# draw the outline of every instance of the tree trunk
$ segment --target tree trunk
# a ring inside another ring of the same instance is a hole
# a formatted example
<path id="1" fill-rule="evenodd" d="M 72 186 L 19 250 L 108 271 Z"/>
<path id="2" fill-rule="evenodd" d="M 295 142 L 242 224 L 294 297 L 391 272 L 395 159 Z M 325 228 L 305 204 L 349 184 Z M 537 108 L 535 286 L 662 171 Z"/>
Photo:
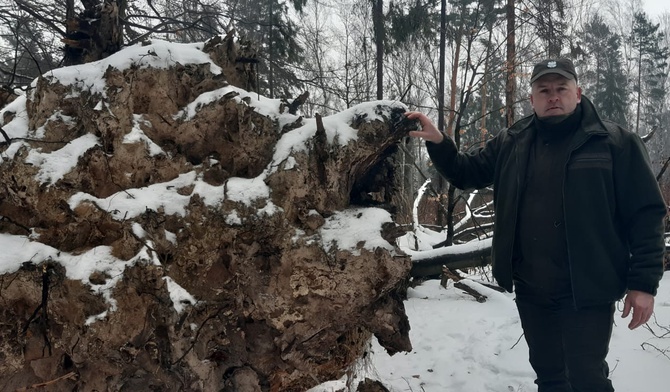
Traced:
<path id="1" fill-rule="evenodd" d="M 515 34 L 516 23 L 515 18 L 515 0 L 507 0 L 506 12 L 507 24 L 507 44 L 506 59 L 507 73 L 506 92 L 505 96 L 506 102 L 506 118 L 508 127 L 512 126 L 515 120 L 516 80 L 516 57 Z"/>
<path id="2" fill-rule="evenodd" d="M 383 100 L 383 77 L 384 47 L 385 33 L 383 13 L 383 0 L 371 0 L 373 3 L 373 22 L 375 38 L 376 52 L 377 95 L 376 96 L 378 100 Z"/>
<path id="3" fill-rule="evenodd" d="M 65 54 L 64 65 L 73 65 L 87 63 L 102 59 L 119 51 L 123 44 L 123 37 L 120 17 L 125 9 L 125 0 L 105 0 L 101 2 L 93 0 L 83 1 L 84 10 L 78 15 L 74 16 L 74 7 L 72 2 L 68 1 L 66 8 L 66 29 L 67 35 L 62 40 L 65 45 L 64 50 Z"/>
<path id="4" fill-rule="evenodd" d="M 273 8 L 274 0 L 269 0 L 268 30 L 268 51 L 269 55 L 267 60 L 268 62 L 268 75 L 269 97 L 274 99 L 274 61 L 273 57 L 274 51 L 274 12 Z"/>
<path id="5" fill-rule="evenodd" d="M 444 100 L 445 96 L 446 53 L 446 30 L 447 8 L 447 0 L 441 0 L 440 25 L 440 35 L 439 58 L 439 76 L 437 96 L 438 100 L 438 128 L 441 132 L 445 132 L 445 104 Z M 452 87 L 453 89 L 453 82 Z"/>
<path id="6" fill-rule="evenodd" d="M 441 275 L 443 266 L 453 270 L 454 269 L 473 268 L 483 266 L 490 264 L 491 260 L 490 256 L 491 250 L 490 245 L 472 251 L 460 253 L 452 253 L 436 256 L 423 258 L 413 261 L 410 273 L 412 277 L 417 278 Z"/>
<path id="7" fill-rule="evenodd" d="M 639 49 L 637 61 L 637 96 L 636 109 L 635 132 L 637 134 L 639 134 L 640 123 L 641 113 L 642 89 L 641 82 L 642 84 L 642 61 L 643 51 L 642 44 L 640 41 L 639 45 Z"/>
<path id="8" fill-rule="evenodd" d="M 488 109 L 487 105 L 488 101 L 488 85 L 490 70 L 491 43 L 493 33 L 493 29 L 490 27 L 484 67 L 484 74 L 482 78 L 481 91 L 481 101 L 480 138 L 480 146 L 484 146 L 487 136 L 487 124 L 486 120 L 488 115 L 487 113 Z"/>
<path id="9" fill-rule="evenodd" d="M 458 28 L 454 42 L 455 48 L 455 52 L 452 66 L 449 110 L 447 128 L 447 134 L 452 137 L 456 136 L 453 129 L 456 112 L 455 108 L 456 106 L 456 96 L 458 89 L 457 79 L 458 77 L 458 69 L 460 60 L 461 44 L 464 27 L 462 23 Z"/>

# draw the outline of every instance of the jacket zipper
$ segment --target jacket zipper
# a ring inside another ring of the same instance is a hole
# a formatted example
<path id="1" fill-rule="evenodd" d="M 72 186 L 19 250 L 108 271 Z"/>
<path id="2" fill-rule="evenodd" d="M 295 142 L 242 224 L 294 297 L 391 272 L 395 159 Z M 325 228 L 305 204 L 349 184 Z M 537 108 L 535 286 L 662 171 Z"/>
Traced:
<path id="1" fill-rule="evenodd" d="M 566 191 L 565 187 L 567 175 L 567 168 L 573 153 L 580 148 L 589 141 L 592 136 L 593 135 L 587 134 L 583 140 L 578 144 L 569 150 L 565 163 L 564 168 L 564 173 L 562 183 L 563 210 L 564 224 L 564 229 L 566 233 L 566 249 L 568 257 L 567 261 L 568 265 L 570 278 L 573 303 L 574 308 L 577 309 L 577 303 L 573 281 L 573 274 L 570 250 L 570 240 L 568 234 L 568 221 L 566 211 Z"/>
<path id="2" fill-rule="evenodd" d="M 519 158 L 519 152 L 517 135 L 511 134 L 513 139 L 515 163 L 517 169 L 516 182 L 516 200 L 514 213 L 513 230 L 511 246 L 511 251 L 508 262 L 509 263 L 510 279 L 513 288 L 514 286 L 514 249 L 516 241 L 517 227 L 519 205 L 521 201 L 520 199 L 521 191 L 521 176 Z"/>

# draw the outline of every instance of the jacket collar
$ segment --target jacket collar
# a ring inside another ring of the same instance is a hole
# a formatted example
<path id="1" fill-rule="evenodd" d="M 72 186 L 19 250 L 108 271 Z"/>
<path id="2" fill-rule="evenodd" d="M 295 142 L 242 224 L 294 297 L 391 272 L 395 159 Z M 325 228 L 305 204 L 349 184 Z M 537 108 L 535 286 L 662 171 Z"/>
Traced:
<path id="1" fill-rule="evenodd" d="M 601 118 L 597 112 L 595 107 L 588 97 L 582 96 L 581 101 L 582 110 L 583 110 L 582 124 L 583 131 L 588 134 L 599 134 L 603 135 L 610 134 L 606 126 Z"/>

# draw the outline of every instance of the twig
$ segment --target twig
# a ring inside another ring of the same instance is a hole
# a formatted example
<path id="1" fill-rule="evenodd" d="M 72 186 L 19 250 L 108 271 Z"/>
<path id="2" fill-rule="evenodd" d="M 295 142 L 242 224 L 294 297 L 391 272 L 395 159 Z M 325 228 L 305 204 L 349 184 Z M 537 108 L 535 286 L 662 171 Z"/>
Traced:
<path id="1" fill-rule="evenodd" d="M 458 283 L 460 281 L 465 278 L 456 271 L 453 271 L 447 267 L 446 266 L 442 266 L 442 274 Z"/>
<path id="2" fill-rule="evenodd" d="M 61 144 L 65 145 L 71 143 L 67 141 L 49 141 L 37 139 L 22 137 L 17 137 L 9 138 L 7 134 L 3 131 L 3 136 L 5 137 L 6 141 L 4 141 L 0 142 L 0 146 L 7 146 L 11 144 L 11 142 L 19 140 L 33 142 L 37 143 L 52 144 Z"/>
<path id="3" fill-rule="evenodd" d="M 7 144 L 7 145 L 11 144 L 11 140 L 5 131 L 1 126 L 0 128 L 0 132 L 5 139 Z"/>
<path id="4" fill-rule="evenodd" d="M 208 322 L 218 316 L 223 308 L 219 308 L 211 315 L 206 317 L 202 324 L 198 328 L 190 346 L 188 348 L 177 360 L 170 365 L 171 367 L 179 364 L 194 347 L 198 340 L 201 331 Z"/>
<path id="5" fill-rule="evenodd" d="M 452 279 L 454 282 L 454 287 L 460 289 L 473 296 L 477 301 L 481 303 L 486 302 L 487 296 L 480 293 L 474 288 L 463 282 L 468 279 L 460 275 L 457 271 L 453 271 L 447 267 L 443 265 L 442 268 L 442 274 L 441 285 L 446 288 L 448 281 L 448 279 Z"/>
<path id="6" fill-rule="evenodd" d="M 455 271 L 450 270 L 449 268 L 444 265 L 442 267 L 442 275 L 440 284 L 443 288 L 447 288 L 448 280 L 451 279 L 455 282 L 458 282 L 464 278 L 461 276 Z"/>
<path id="7" fill-rule="evenodd" d="M 26 387 L 17 389 L 16 392 L 20 392 L 43 387 L 48 386 L 57 382 L 68 379 L 76 379 L 77 375 L 77 373 L 73 371 L 69 373 L 55 379 L 45 382 L 31 385 L 31 386 Z"/>
<path id="8" fill-rule="evenodd" d="M 645 323 L 644 326 L 654 337 L 662 339 L 667 337 L 670 333 L 670 327 L 663 326 L 659 324 L 655 313 L 651 315 L 654 319 L 654 324 L 658 327 L 665 331 L 664 333 L 660 335 L 655 332 L 649 325 L 649 323 Z"/>
<path id="9" fill-rule="evenodd" d="M 28 233 L 28 234 L 32 233 L 32 230 L 26 226 L 23 225 L 19 223 L 15 222 L 9 218 L 5 216 L 0 216 L 0 221 L 2 221 L 7 222 L 16 226 L 22 229 Z"/>
<path id="10" fill-rule="evenodd" d="M 619 363 L 619 360 L 617 359 L 614 367 L 610 370 L 609 375 L 611 378 L 613 374 L 618 367 Z"/>
<path id="11" fill-rule="evenodd" d="M 655 349 L 662 355 L 670 360 L 670 356 L 668 356 L 667 351 L 669 350 L 662 350 L 655 346 L 649 343 L 645 342 L 644 341 L 641 345 L 641 346 L 643 350 L 645 349 L 645 345 L 649 346 Z"/>
<path id="12" fill-rule="evenodd" d="M 453 286 L 462 290 L 475 298 L 477 302 L 482 303 L 486 302 L 487 298 L 485 295 L 483 295 L 473 288 L 462 282 L 455 282 Z"/>
<path id="13" fill-rule="evenodd" d="M 522 333 L 514 344 L 514 345 L 510 347 L 510 350 L 514 349 L 517 344 L 521 341 L 521 338 L 525 335 Z"/>
<path id="14" fill-rule="evenodd" d="M 486 287 L 499 292 L 504 293 L 507 291 L 503 288 L 499 286 L 484 282 L 477 282 L 480 284 Z"/>
<path id="15" fill-rule="evenodd" d="M 50 280 L 50 275 L 53 270 L 53 266 L 46 260 L 42 265 L 42 300 L 26 323 L 23 329 L 23 334 L 26 334 L 30 325 L 34 321 L 39 320 L 39 326 L 43 336 L 45 345 L 44 348 L 48 348 L 49 355 L 52 355 L 52 348 L 49 336 L 49 328 L 48 309 L 47 307 L 49 294 Z M 41 314 L 38 319 L 38 314 L 41 309 Z"/>

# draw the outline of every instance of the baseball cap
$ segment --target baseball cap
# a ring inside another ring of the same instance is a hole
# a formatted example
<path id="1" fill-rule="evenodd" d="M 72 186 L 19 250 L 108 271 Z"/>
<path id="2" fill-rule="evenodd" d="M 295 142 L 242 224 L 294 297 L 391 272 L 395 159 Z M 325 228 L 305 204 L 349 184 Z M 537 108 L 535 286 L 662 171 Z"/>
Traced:
<path id="1" fill-rule="evenodd" d="M 530 84 L 534 83 L 538 79 L 543 76 L 549 74 L 558 74 L 568 79 L 577 81 L 577 74 L 574 65 L 570 59 L 564 58 L 559 59 L 546 59 L 536 64 L 533 69 L 531 76 Z"/>

